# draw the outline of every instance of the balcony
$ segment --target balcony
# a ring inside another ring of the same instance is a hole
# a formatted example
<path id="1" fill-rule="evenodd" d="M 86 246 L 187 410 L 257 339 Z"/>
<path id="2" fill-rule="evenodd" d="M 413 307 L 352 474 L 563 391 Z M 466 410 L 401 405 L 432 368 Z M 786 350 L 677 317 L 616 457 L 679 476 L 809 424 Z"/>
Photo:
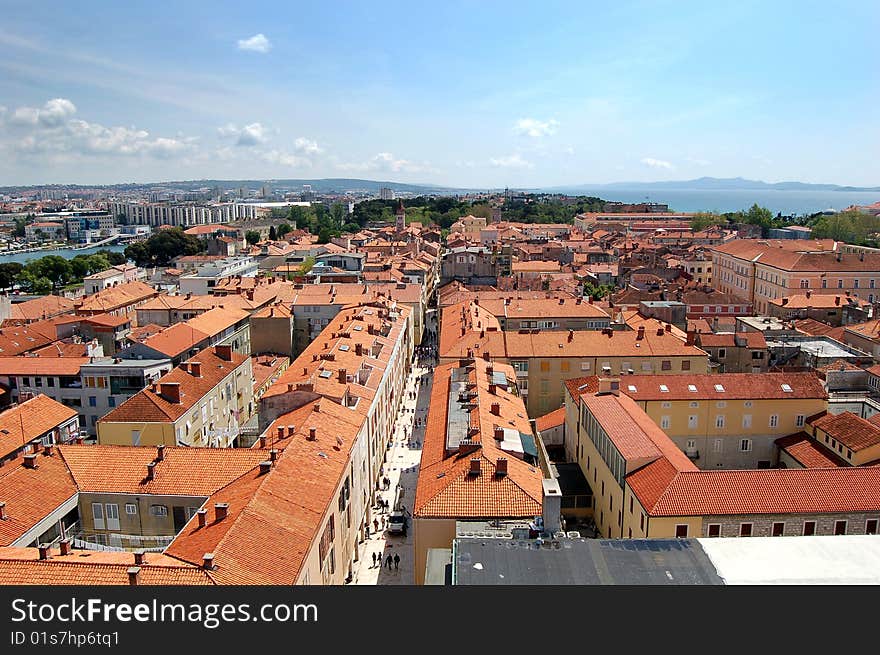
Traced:
<path id="1" fill-rule="evenodd" d="M 700 456 L 699 450 L 695 449 L 689 449 L 685 451 L 686 456 L 692 460 L 697 460 L 701 457 Z"/>

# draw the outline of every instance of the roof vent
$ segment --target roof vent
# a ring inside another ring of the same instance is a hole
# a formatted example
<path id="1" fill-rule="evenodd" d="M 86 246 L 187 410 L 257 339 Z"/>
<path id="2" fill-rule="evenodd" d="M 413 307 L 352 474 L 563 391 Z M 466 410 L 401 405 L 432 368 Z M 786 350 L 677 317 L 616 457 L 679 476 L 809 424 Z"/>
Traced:
<path id="1" fill-rule="evenodd" d="M 229 504 L 228 503 L 215 503 L 215 521 L 220 521 L 227 517 Z"/>
<path id="2" fill-rule="evenodd" d="M 214 553 L 205 553 L 203 556 L 203 564 L 202 568 L 206 570 L 214 570 L 213 560 L 214 562 Z"/>
<path id="3" fill-rule="evenodd" d="M 23 464 L 25 468 L 32 469 L 37 469 L 36 462 L 36 454 L 25 454 L 23 460 Z"/>
<path id="4" fill-rule="evenodd" d="M 470 463 L 469 476 L 479 476 L 481 468 L 481 460 L 479 457 L 471 458 Z"/>
<path id="5" fill-rule="evenodd" d="M 500 457 L 496 460 L 496 464 L 495 473 L 496 477 L 506 477 L 508 470 L 508 461 L 506 457 Z"/>

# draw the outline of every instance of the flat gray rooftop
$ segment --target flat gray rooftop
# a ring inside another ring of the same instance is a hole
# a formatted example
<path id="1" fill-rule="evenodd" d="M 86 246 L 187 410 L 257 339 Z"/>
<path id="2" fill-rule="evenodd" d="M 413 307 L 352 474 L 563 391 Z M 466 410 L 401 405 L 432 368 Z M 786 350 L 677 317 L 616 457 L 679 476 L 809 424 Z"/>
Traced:
<path id="1" fill-rule="evenodd" d="M 605 585 L 610 584 L 635 585 L 723 585 L 714 566 L 696 539 L 609 540 L 575 539 L 549 540 L 540 545 L 537 540 L 518 540 L 498 538 L 464 538 L 455 539 L 453 568 L 456 585 Z"/>

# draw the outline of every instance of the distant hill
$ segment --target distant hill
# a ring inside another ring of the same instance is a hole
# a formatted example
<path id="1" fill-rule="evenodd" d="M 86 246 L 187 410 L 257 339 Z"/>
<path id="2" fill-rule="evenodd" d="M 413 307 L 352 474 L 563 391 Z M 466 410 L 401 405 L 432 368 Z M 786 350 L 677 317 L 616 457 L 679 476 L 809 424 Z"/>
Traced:
<path id="1" fill-rule="evenodd" d="M 619 182 L 604 184 L 586 184 L 562 187 L 544 188 L 545 192 L 557 189 L 564 189 L 571 191 L 593 189 L 618 189 L 637 190 L 668 189 L 691 190 L 765 190 L 802 191 L 836 191 L 859 192 L 875 192 L 880 191 L 880 187 L 866 187 L 844 186 L 829 184 L 813 184 L 794 181 L 771 183 L 738 177 L 728 178 L 701 177 L 696 179 L 681 181 L 640 182 Z"/>

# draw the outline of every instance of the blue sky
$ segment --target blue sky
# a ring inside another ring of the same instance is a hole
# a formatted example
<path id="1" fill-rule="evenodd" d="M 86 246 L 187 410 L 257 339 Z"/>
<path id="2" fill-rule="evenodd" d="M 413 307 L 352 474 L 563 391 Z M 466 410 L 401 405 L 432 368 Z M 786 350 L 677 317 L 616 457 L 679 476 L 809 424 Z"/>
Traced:
<path id="1" fill-rule="evenodd" d="M 661 2 L 383 2 L 50 2 L 0 0 L 0 184 L 91 183 L 216 178 L 354 177 L 475 187 L 553 185 L 741 176 L 755 179 L 880 185 L 880 58 L 876 46 L 880 12 L 879 2 Z"/>

